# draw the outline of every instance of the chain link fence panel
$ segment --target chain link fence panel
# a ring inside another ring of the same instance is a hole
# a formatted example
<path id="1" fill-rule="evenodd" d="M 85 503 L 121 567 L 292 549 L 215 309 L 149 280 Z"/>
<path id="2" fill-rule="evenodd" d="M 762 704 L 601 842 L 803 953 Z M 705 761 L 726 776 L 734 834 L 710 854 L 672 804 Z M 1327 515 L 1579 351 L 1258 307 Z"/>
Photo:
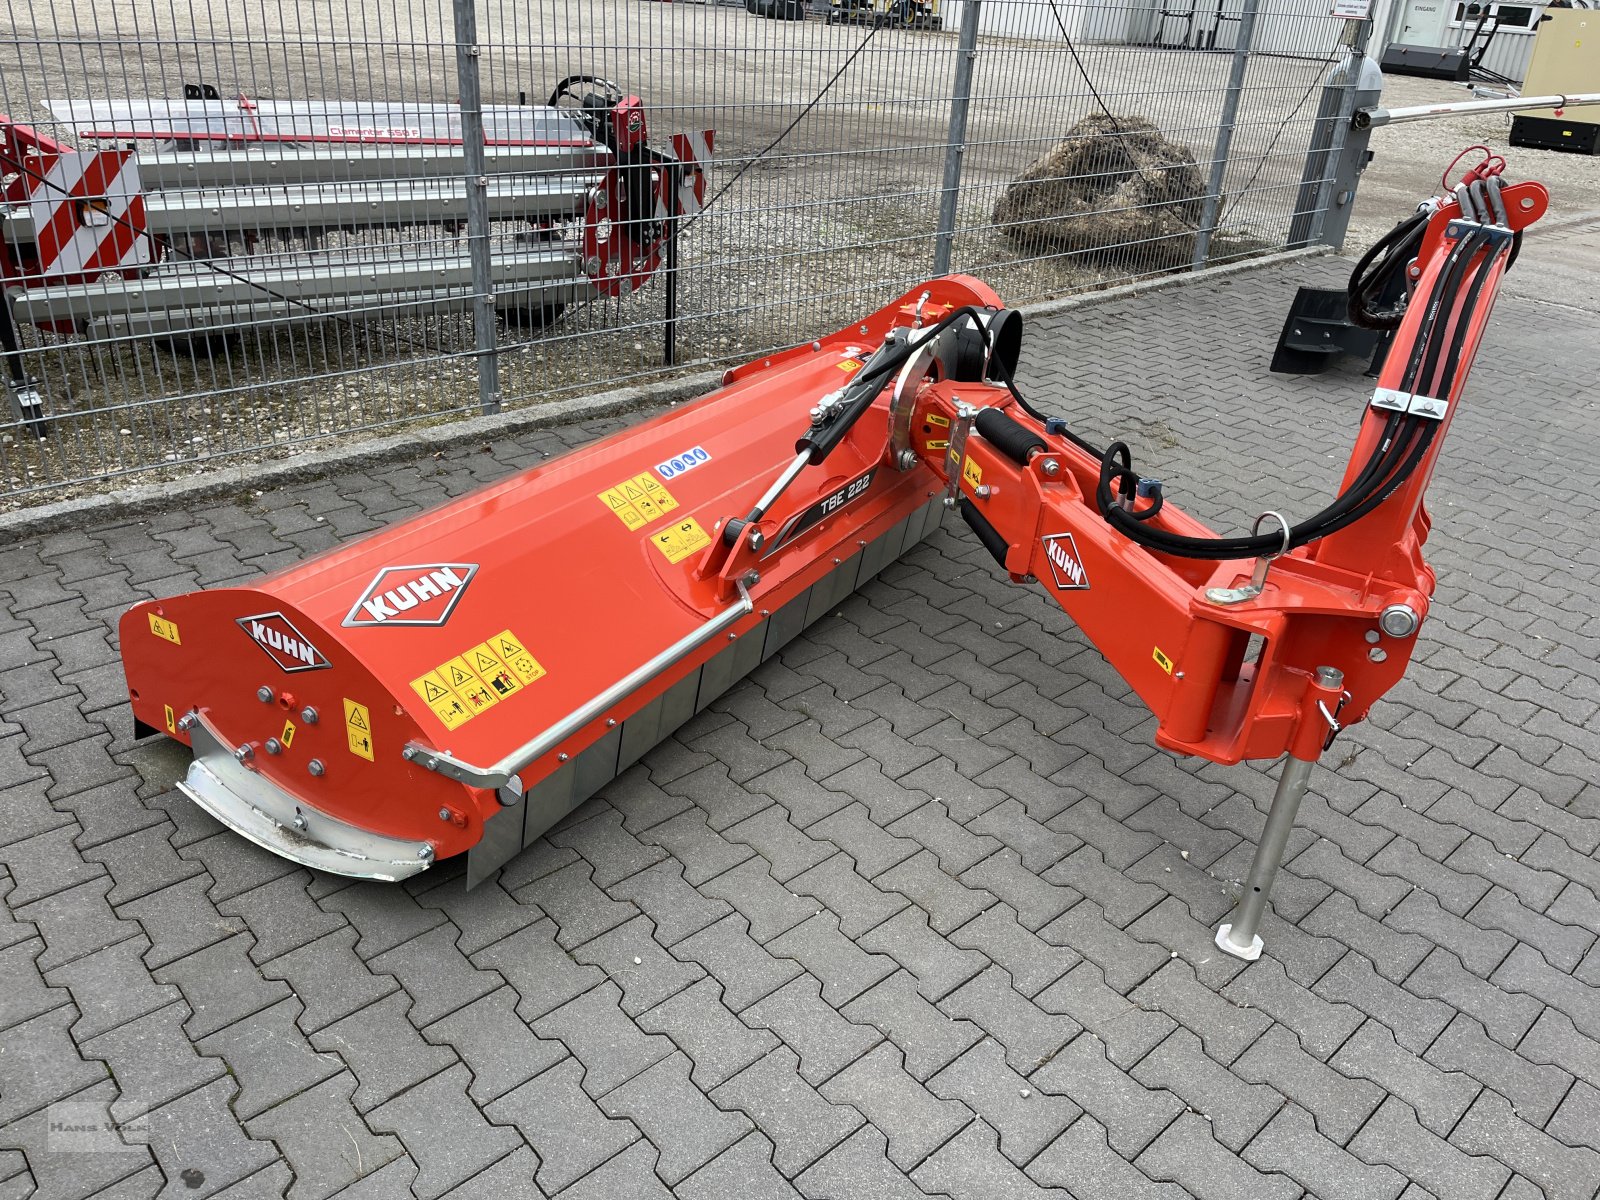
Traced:
<path id="1" fill-rule="evenodd" d="M 226 462 L 266 461 L 361 432 L 518 406 L 750 359 L 832 329 L 941 270 L 981 275 L 1014 305 L 1278 250 L 1317 232 L 1337 154 L 1353 24 L 1303 0 L 1128 0 L 1116 3 L 1015 0 L 749 0 L 741 6 L 601 0 L 310 3 L 291 0 L 130 8 L 8 0 L 0 35 L 0 264 L 7 301 L 0 326 L 9 412 L 0 413 L 0 504 L 16 508 L 127 478 L 170 479 Z"/>

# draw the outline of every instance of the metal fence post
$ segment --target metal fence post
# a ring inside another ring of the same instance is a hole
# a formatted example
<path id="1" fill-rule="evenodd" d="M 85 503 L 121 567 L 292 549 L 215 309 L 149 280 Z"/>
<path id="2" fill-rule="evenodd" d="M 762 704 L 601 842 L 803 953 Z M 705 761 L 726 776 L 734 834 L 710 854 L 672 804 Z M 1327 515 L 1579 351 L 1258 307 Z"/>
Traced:
<path id="1" fill-rule="evenodd" d="M 457 68 L 462 144 L 465 166 L 467 231 L 473 299 L 472 307 L 480 405 L 484 413 L 499 412 L 501 398 L 498 373 L 496 312 L 491 265 L 490 222 L 487 193 L 488 181 L 479 68 L 480 58 L 475 0 L 452 0 L 457 58 Z"/>
<path id="2" fill-rule="evenodd" d="M 963 0 L 958 52 L 951 109 L 938 224 L 934 245 L 933 274 L 942 275 L 950 272 L 957 206 L 966 140 L 966 133 L 982 0 Z"/>
<path id="3" fill-rule="evenodd" d="M 1362 168 L 1370 131 L 1349 128 L 1359 106 L 1376 102 L 1382 93 L 1382 71 L 1366 54 L 1366 42 L 1373 31 L 1373 21 L 1356 21 L 1345 33 L 1351 49 L 1330 77 L 1323 98 L 1322 109 L 1333 109 L 1333 118 L 1326 134 L 1326 154 L 1317 155 L 1317 146 L 1324 134 L 1316 133 L 1301 181 L 1288 243 L 1291 248 L 1325 242 L 1342 251 L 1345 231 L 1350 225 L 1350 203 L 1355 197 L 1355 183 Z M 1328 92 L 1336 90 L 1336 105 Z M 1303 225 L 1305 233 L 1296 238 Z"/>
<path id="4" fill-rule="evenodd" d="M 1195 269 L 1203 268 L 1207 261 L 1221 206 L 1223 180 L 1226 171 L 1260 4 L 1260 0 L 1244 0 L 1217 136 L 1213 151 L 1211 168 L 1192 264 Z"/>
<path id="5" fill-rule="evenodd" d="M 665 220 L 665 245 L 663 253 L 664 298 L 663 363 L 669 367 L 677 365 L 678 299 L 678 236 L 683 224 L 683 213 L 678 209 L 681 168 L 678 163 L 663 164 L 662 169 L 667 176 L 663 190 L 670 196 L 673 210 Z"/>

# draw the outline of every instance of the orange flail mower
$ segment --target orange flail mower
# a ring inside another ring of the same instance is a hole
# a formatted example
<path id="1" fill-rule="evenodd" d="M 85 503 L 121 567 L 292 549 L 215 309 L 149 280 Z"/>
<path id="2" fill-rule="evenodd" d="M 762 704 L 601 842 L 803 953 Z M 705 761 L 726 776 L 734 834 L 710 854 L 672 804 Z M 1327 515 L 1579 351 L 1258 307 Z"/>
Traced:
<path id="1" fill-rule="evenodd" d="M 1009 575 L 1054 597 L 1157 716 L 1159 745 L 1221 763 L 1288 756 L 1238 909 L 1218 933 L 1218 946 L 1244 958 L 1260 954 L 1259 922 L 1313 763 L 1342 727 L 1359 720 L 1404 673 L 1435 582 L 1420 553 L 1430 527 L 1423 497 L 1516 240 L 1547 208 L 1546 190 L 1480 169 L 1397 228 L 1356 268 L 1352 315 L 1395 333 L 1338 497 L 1298 524 L 1269 512 L 1249 535 L 1220 537 L 1164 499 L 1159 481 L 1140 477 L 1123 442 L 1101 448 L 1021 395 L 1014 383 L 1023 320 L 982 283 L 964 275 L 936 279 L 831 336 L 729 371 L 719 391 L 587 447 L 254 583 L 138 604 L 122 619 L 121 638 L 133 711 L 142 733 L 165 732 L 195 750 L 181 789 L 224 824 L 288 859 L 342 875 L 396 881 L 465 852 L 469 886 L 484 878 L 956 511 Z M 1403 313 L 1371 310 L 1376 276 L 1404 270 L 1411 292 Z"/>

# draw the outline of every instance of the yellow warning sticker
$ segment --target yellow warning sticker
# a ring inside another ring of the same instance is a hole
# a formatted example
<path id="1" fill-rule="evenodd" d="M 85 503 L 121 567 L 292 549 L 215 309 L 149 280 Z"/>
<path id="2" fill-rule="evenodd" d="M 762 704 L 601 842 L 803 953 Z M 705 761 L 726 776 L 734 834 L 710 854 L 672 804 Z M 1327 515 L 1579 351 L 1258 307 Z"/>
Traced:
<path id="1" fill-rule="evenodd" d="M 179 629 L 175 622 L 163 618 L 153 613 L 148 613 L 148 618 L 150 630 L 156 636 L 176 645 L 181 645 Z"/>
<path id="2" fill-rule="evenodd" d="M 516 694 L 524 686 L 520 680 L 485 642 L 473 647 L 463 656 L 483 681 L 498 698 L 504 699 Z"/>
<path id="3" fill-rule="evenodd" d="M 936 413 L 928 413 L 925 417 L 926 424 L 930 425 L 948 428 L 951 420 L 947 417 Z"/>
<path id="4" fill-rule="evenodd" d="M 623 481 L 598 494 L 598 499 L 630 530 L 640 529 L 680 506 L 675 498 L 654 476 L 644 473 Z"/>
<path id="5" fill-rule="evenodd" d="M 947 449 L 949 445 L 948 439 L 928 439 L 925 444 L 926 450 L 940 450 Z"/>
<path id="6" fill-rule="evenodd" d="M 675 565 L 709 544 L 711 540 L 694 518 L 688 518 L 652 535 L 650 541 Z"/>
<path id="7" fill-rule="evenodd" d="M 177 729 L 175 713 L 173 709 L 170 705 L 164 705 L 165 724 L 169 734 L 176 734 Z"/>
<path id="8" fill-rule="evenodd" d="M 280 736 L 279 740 L 282 746 L 286 749 L 291 748 L 296 731 L 296 727 L 292 721 L 286 721 Z"/>
<path id="9" fill-rule="evenodd" d="M 437 671 L 431 671 L 412 681 L 410 686 L 447 729 L 453 730 L 470 719 L 472 714 L 458 694 L 446 685 Z"/>
<path id="10" fill-rule="evenodd" d="M 661 483 L 650 473 L 645 473 L 636 477 L 634 481 L 643 489 L 647 498 L 652 501 L 662 514 L 677 508 L 678 503 Z"/>
<path id="11" fill-rule="evenodd" d="M 441 665 L 440 672 L 466 704 L 469 711 L 475 714 L 486 710 L 498 702 L 497 695 L 471 668 L 464 656 L 459 656 Z"/>
<path id="12" fill-rule="evenodd" d="M 517 635 L 508 628 L 411 681 L 411 688 L 447 729 L 453 730 L 500 701 L 511 697 L 547 674 L 545 668 L 531 655 Z"/>
<path id="13" fill-rule="evenodd" d="M 631 530 L 642 528 L 647 519 L 632 505 L 619 489 L 611 488 L 599 494 L 599 499 Z"/>
<path id="14" fill-rule="evenodd" d="M 617 488 L 632 507 L 642 515 L 648 523 L 658 519 L 661 513 L 655 502 L 647 496 L 637 477 L 621 484 Z"/>
<path id="15" fill-rule="evenodd" d="M 509 629 L 490 639 L 490 645 L 523 684 L 530 684 L 547 673 L 540 663 L 523 647 Z"/>
<path id="16" fill-rule="evenodd" d="M 1168 674 L 1172 674 L 1174 667 L 1174 661 L 1168 656 L 1158 647 L 1153 647 L 1153 659 L 1162 670 Z"/>
<path id="17" fill-rule="evenodd" d="M 838 364 L 840 369 L 848 373 L 853 373 L 861 368 L 865 364 L 861 361 L 853 358 L 848 358 Z"/>
<path id="18" fill-rule="evenodd" d="M 964 462 L 962 473 L 964 481 L 974 489 L 982 484 L 982 470 L 980 464 L 968 457 Z"/>
<path id="19" fill-rule="evenodd" d="M 343 698 L 343 706 L 348 746 L 351 753 L 371 761 L 375 761 L 373 745 L 371 718 L 369 708 L 348 698 Z"/>

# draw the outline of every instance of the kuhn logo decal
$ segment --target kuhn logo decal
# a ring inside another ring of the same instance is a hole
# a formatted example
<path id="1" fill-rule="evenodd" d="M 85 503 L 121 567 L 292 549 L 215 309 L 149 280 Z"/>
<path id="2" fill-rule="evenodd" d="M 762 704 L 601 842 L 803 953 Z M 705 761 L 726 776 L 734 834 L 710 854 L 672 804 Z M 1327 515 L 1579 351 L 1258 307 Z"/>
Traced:
<path id="1" fill-rule="evenodd" d="M 696 446 L 656 465 L 655 469 L 663 480 L 669 480 L 711 460 L 709 453 L 702 446 Z"/>
<path id="2" fill-rule="evenodd" d="M 341 623 L 346 627 L 391 626 L 441 626 L 446 623 L 478 569 L 477 564 L 421 564 L 387 567 L 379 571 Z"/>
<path id="3" fill-rule="evenodd" d="M 1072 533 L 1045 536 L 1042 540 L 1057 590 L 1089 590 L 1090 584 Z"/>
<path id="4" fill-rule="evenodd" d="M 279 611 L 235 619 L 237 623 L 258 646 L 286 673 L 327 668 L 331 666 L 329 660 Z"/>

